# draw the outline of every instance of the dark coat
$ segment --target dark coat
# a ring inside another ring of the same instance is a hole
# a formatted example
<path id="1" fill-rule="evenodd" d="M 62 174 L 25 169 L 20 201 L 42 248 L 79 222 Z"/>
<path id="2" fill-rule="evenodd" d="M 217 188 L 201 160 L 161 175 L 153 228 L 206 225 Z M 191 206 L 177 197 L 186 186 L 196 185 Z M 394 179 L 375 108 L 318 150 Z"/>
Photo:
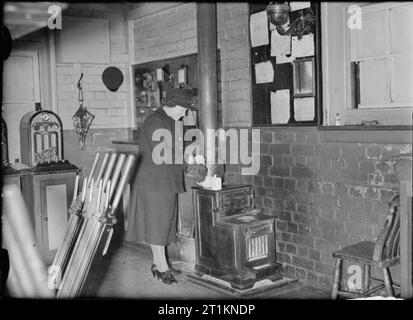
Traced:
<path id="1" fill-rule="evenodd" d="M 175 164 L 175 149 L 183 155 L 183 145 L 175 145 L 175 136 L 176 134 L 178 139 L 183 139 L 182 130 L 182 121 L 177 121 L 177 127 L 175 121 L 166 114 L 163 108 L 160 108 L 146 118 L 141 128 L 141 133 L 140 137 L 139 150 L 141 157 L 137 172 L 136 182 L 135 184 L 137 189 L 141 189 L 149 191 L 181 193 L 184 192 L 184 181 L 183 164 Z M 170 131 L 172 135 L 172 145 L 168 147 L 173 156 L 173 160 L 172 164 L 155 164 L 152 158 L 152 150 L 163 141 L 152 141 L 152 135 L 156 129 L 166 129 Z M 179 130 L 175 133 L 175 126 Z"/>
<path id="2" fill-rule="evenodd" d="M 167 245 L 175 240 L 176 232 L 177 213 L 176 206 L 177 193 L 184 193 L 184 179 L 183 164 L 174 164 L 175 156 L 171 164 L 155 164 L 152 158 L 152 150 L 163 141 L 153 141 L 152 136 L 156 129 L 165 129 L 169 130 L 172 136 L 172 144 L 167 146 L 174 156 L 176 150 L 183 153 L 183 145 L 175 145 L 175 135 L 180 138 L 182 143 L 182 122 L 177 120 L 177 131 L 175 134 L 175 121 L 166 114 L 162 107 L 146 118 L 141 128 L 139 148 L 141 159 L 138 165 L 137 172 L 131 192 L 131 200 L 130 215 L 125 240 L 135 242 L 144 242 L 155 245 Z"/>

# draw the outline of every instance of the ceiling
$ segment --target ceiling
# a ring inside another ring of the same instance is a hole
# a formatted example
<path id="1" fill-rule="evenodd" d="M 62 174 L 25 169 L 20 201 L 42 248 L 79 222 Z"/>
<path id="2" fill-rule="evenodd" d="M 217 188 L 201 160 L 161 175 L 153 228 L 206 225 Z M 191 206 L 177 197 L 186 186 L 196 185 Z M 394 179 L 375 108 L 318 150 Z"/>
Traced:
<path id="1" fill-rule="evenodd" d="M 4 23 L 9 30 L 13 40 L 20 38 L 37 30 L 47 27 L 48 18 L 52 15 L 47 12 L 50 5 L 59 5 L 63 11 L 69 7 L 69 3 L 59 2 L 26 2 L 10 1 L 4 3 Z M 126 5 L 127 16 L 128 20 L 133 20 L 182 4 L 184 2 L 128 2 L 122 1 L 117 5 Z M 92 3 L 71 3 L 70 8 L 86 10 L 91 6 L 95 7 L 99 10 L 111 10 L 106 6 L 110 3 Z"/>
<path id="2" fill-rule="evenodd" d="M 66 9 L 68 5 L 66 3 L 56 2 L 5 2 L 4 7 L 4 17 L 3 22 L 9 30 L 13 40 L 20 38 L 25 35 L 47 26 L 48 19 L 52 15 L 47 12 L 50 5 L 59 5 L 62 10 Z"/>

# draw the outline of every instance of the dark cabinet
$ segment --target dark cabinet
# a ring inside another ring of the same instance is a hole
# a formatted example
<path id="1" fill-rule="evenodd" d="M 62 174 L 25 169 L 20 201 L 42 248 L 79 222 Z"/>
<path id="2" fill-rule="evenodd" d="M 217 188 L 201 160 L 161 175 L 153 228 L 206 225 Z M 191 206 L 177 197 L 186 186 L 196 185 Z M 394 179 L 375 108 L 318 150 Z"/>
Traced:
<path id="1" fill-rule="evenodd" d="M 193 188 L 193 192 L 196 232 L 196 260 L 195 271 L 200 274 L 208 274 L 228 282 L 235 288 L 241 290 L 251 288 L 258 281 L 264 279 L 275 281 L 282 278 L 275 257 L 275 218 L 262 214 L 262 211 L 254 208 L 254 198 L 252 185 L 233 185 L 231 186 L 224 186 L 222 190 L 215 191 L 198 188 Z"/>

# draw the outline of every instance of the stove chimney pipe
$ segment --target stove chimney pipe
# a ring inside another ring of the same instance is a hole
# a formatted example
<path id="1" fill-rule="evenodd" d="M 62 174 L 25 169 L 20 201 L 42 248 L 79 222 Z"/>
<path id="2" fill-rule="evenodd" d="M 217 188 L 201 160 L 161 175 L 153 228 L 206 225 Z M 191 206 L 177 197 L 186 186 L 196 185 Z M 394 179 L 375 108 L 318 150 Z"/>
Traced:
<path id="1" fill-rule="evenodd" d="M 205 155 L 208 155 L 208 148 L 215 148 L 215 141 L 208 141 L 207 129 L 212 129 L 216 130 L 217 126 L 217 37 L 217 26 L 216 3 L 201 2 L 196 4 L 197 8 L 197 38 L 198 58 L 199 92 L 200 126 L 203 131 L 205 140 Z M 207 163 L 208 174 L 212 176 L 216 173 L 215 159 L 206 159 L 214 163 Z"/>

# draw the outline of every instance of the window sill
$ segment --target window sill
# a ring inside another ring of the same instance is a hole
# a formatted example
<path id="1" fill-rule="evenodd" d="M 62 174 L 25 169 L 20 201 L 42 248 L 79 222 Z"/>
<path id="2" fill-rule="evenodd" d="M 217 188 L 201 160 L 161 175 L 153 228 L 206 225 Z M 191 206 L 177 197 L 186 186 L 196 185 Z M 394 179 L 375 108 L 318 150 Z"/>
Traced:
<path id="1" fill-rule="evenodd" d="M 324 142 L 342 142 L 365 143 L 381 143 L 404 144 L 412 144 L 412 126 L 363 126 L 352 125 L 348 126 L 318 126 L 319 130 L 324 133 Z"/>

